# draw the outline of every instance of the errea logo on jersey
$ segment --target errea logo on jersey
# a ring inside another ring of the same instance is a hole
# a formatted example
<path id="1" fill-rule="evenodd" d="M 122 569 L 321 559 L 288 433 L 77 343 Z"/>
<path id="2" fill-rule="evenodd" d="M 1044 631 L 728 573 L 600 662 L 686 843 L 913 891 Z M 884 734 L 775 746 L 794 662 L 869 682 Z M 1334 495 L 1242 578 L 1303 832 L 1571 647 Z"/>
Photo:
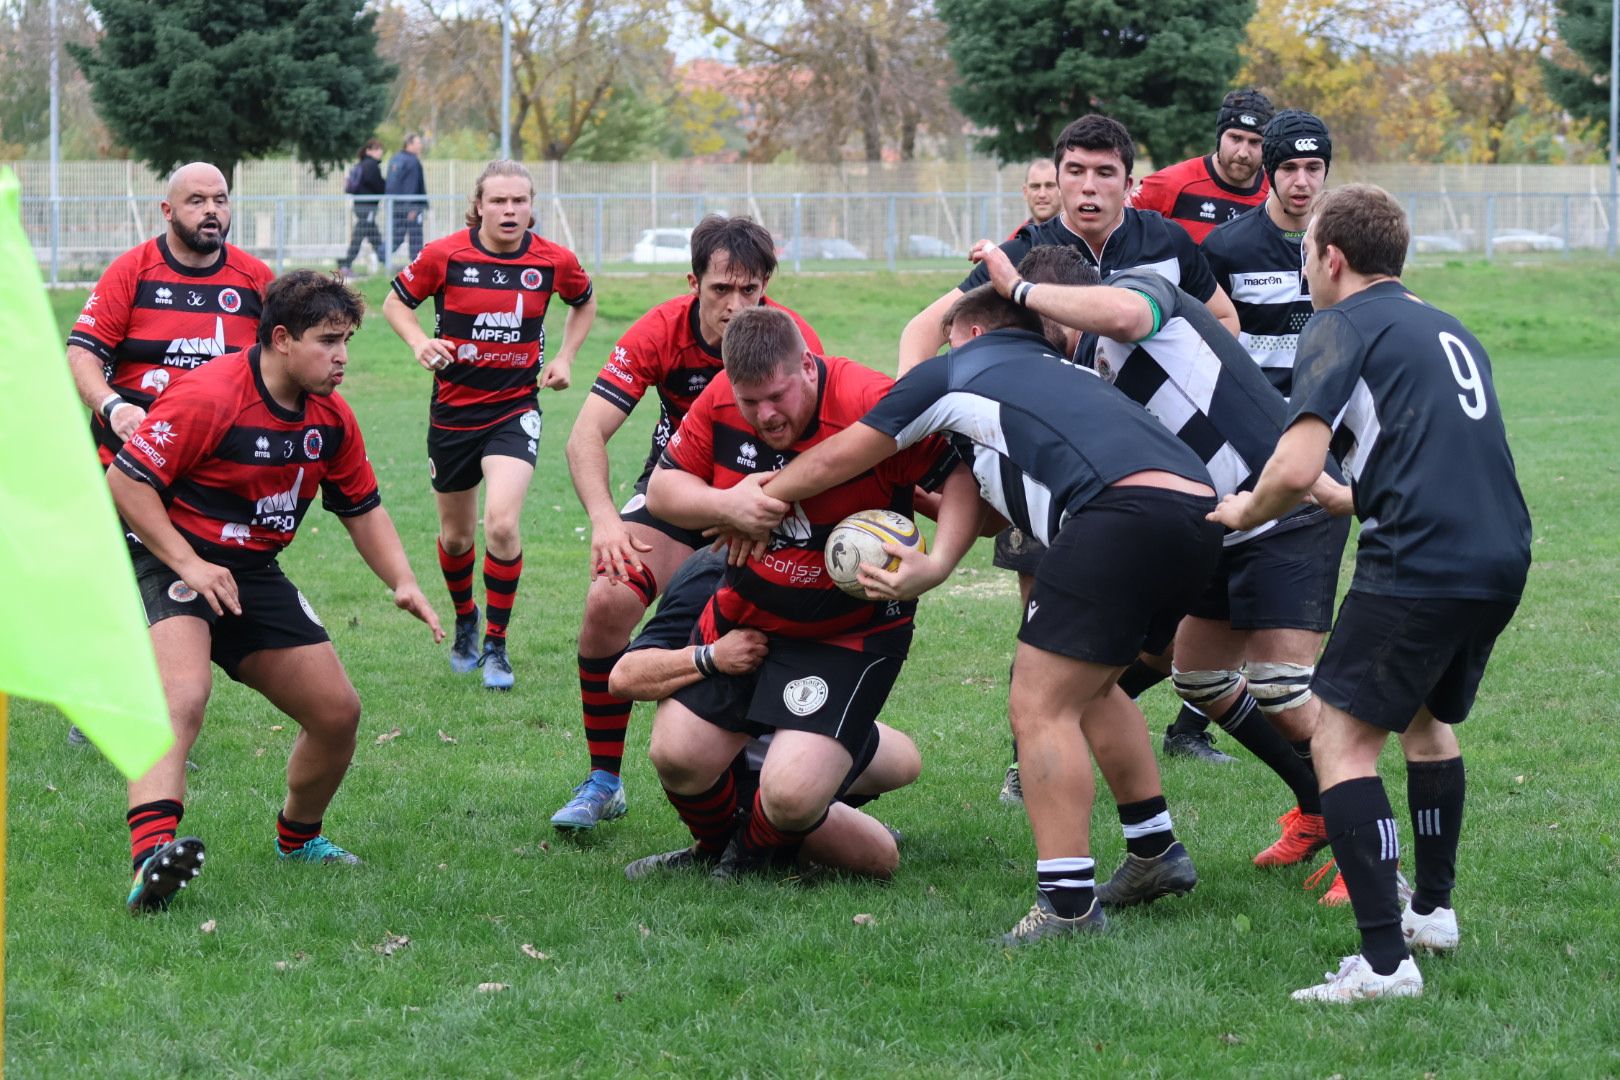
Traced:
<path id="1" fill-rule="evenodd" d="M 695 395 L 700 393 L 707 387 L 709 379 L 708 375 L 703 373 L 695 373 L 688 376 L 688 393 Z"/>
<path id="2" fill-rule="evenodd" d="M 480 282 L 480 274 L 477 267 L 469 266 L 464 268 L 462 278 L 465 283 L 474 284 Z"/>
<path id="3" fill-rule="evenodd" d="M 1200 218 L 1206 220 L 1212 220 L 1215 218 L 1216 208 L 1214 203 L 1206 201 L 1201 204 L 1199 208 Z"/>
<path id="4" fill-rule="evenodd" d="M 173 294 L 171 289 L 166 286 L 162 286 L 155 290 L 154 298 L 156 303 L 167 306 L 172 306 L 173 300 Z"/>
<path id="5" fill-rule="evenodd" d="M 270 444 L 269 440 L 266 436 L 260 435 L 255 440 L 254 458 L 259 459 L 269 459 L 271 455 L 269 451 Z"/>
<path id="6" fill-rule="evenodd" d="M 744 442 L 739 449 L 737 460 L 739 465 L 746 469 L 753 469 L 757 459 L 758 451 L 756 446 L 750 442 Z"/>

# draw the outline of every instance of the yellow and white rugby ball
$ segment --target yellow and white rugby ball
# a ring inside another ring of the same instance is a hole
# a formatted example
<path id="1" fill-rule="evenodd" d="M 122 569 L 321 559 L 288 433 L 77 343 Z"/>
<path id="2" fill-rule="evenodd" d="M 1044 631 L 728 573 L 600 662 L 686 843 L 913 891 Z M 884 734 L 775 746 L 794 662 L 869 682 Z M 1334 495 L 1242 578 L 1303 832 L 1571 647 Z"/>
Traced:
<path id="1" fill-rule="evenodd" d="M 825 563 L 829 577 L 840 590 L 861 600 L 869 598 L 857 578 L 857 571 L 861 564 L 893 571 L 900 562 L 882 549 L 885 542 L 927 551 L 926 539 L 911 519 L 902 514 L 886 509 L 860 511 L 843 519 L 831 530 L 824 549 Z"/>

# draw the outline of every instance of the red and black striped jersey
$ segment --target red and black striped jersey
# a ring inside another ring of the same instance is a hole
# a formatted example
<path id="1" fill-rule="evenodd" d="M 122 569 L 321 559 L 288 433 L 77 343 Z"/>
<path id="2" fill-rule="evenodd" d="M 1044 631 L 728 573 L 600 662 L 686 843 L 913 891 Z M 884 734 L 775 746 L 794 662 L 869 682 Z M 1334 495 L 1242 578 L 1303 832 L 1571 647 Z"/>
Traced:
<path id="1" fill-rule="evenodd" d="M 257 340 L 263 295 L 275 275 L 263 261 L 227 243 L 211 267 L 191 268 L 174 259 L 163 234 L 124 253 L 104 273 L 78 316 L 66 344 L 83 348 L 101 360 L 106 380 L 126 400 L 145 409 L 176 378 L 215 357 L 249 347 Z M 93 416 L 91 425 L 103 466 L 109 465 L 120 444 L 100 416 Z"/>
<path id="2" fill-rule="evenodd" d="M 769 551 L 739 568 L 728 568 L 726 580 L 699 622 L 705 641 L 712 641 L 732 627 L 746 626 L 789 637 L 814 639 L 849 649 L 904 656 L 909 648 L 915 602 L 863 601 L 839 591 L 826 572 L 823 550 L 830 530 L 847 515 L 867 509 L 886 508 L 912 516 L 914 487 L 936 488 L 959 460 L 946 442 L 932 436 L 882 462 L 869 472 L 796 504 L 773 535 Z M 800 439 L 785 451 L 773 451 L 743 418 L 724 371 L 717 375 L 691 408 L 660 459 L 661 467 L 679 468 L 721 489 L 732 487 L 751 474 L 781 469 L 794 457 L 857 422 L 887 393 L 894 380 L 846 358 L 818 358 L 819 382 L 816 414 Z"/>
<path id="3" fill-rule="evenodd" d="M 203 559 L 233 568 L 251 568 L 268 563 L 290 543 L 318 488 L 325 508 L 339 516 L 357 516 L 380 506 L 380 494 L 354 413 L 342 397 L 305 395 L 298 410 L 287 410 L 272 398 L 261 379 L 259 346 L 212 362 L 165 393 L 114 459 L 114 467 L 154 488 L 163 496 L 171 522 Z"/>
<path id="4" fill-rule="evenodd" d="M 394 294 L 413 309 L 432 296 L 435 302 L 435 336 L 453 344 L 457 361 L 436 372 L 429 423 L 442 429 L 473 430 L 490 426 L 524 411 L 537 408 L 538 377 L 544 362 L 544 316 L 553 293 L 572 307 L 586 302 L 592 294 L 592 282 L 572 252 L 531 232 L 525 245 L 512 253 L 491 252 L 480 243 L 476 228 L 468 228 L 429 243 L 393 281 Z"/>
<path id="5" fill-rule="evenodd" d="M 1182 161 L 1147 176 L 1129 199 L 1130 205 L 1138 209 L 1153 210 L 1182 225 L 1195 242 L 1200 244 L 1215 227 L 1264 202 L 1269 192 L 1269 184 L 1263 170 L 1258 170 L 1252 186 L 1240 189 L 1225 183 L 1217 174 L 1213 155 Z"/>
<path id="6" fill-rule="evenodd" d="M 691 293 L 659 304 L 636 321 L 619 340 L 590 391 L 629 414 L 651 386 L 657 390 L 661 413 L 639 482 L 647 479 L 663 450 L 696 399 L 723 368 L 720 350 L 704 341 L 699 324 L 698 298 Z M 782 310 L 793 318 L 811 351 L 820 355 L 824 348 L 815 331 L 799 314 L 764 297 L 761 305 Z"/>

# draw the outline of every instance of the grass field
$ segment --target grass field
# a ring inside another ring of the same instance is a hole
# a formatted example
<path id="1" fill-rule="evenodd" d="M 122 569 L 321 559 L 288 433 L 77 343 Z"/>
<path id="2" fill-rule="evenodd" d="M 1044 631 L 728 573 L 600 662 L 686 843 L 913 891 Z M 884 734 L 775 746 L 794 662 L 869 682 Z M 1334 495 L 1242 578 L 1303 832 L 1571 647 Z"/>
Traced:
<path id="1" fill-rule="evenodd" d="M 122 778 L 92 750 L 69 748 L 54 710 L 20 703 L 11 723 L 5 1065 L 8 1076 L 476 1077 L 577 1075 L 940 1076 L 1612 1076 L 1620 1074 L 1620 757 L 1616 753 L 1620 517 L 1617 513 L 1620 276 L 1611 263 L 1424 266 L 1407 284 L 1468 322 L 1489 350 L 1536 532 L 1530 588 L 1462 736 L 1470 781 L 1457 896 L 1464 945 L 1455 957 L 1424 962 L 1428 997 L 1342 1009 L 1297 1006 L 1286 998 L 1356 947 L 1350 909 L 1322 909 L 1300 887 L 1310 867 L 1262 874 L 1249 864 L 1288 802 L 1261 765 L 1162 764 L 1173 815 L 1202 875 L 1192 896 L 1117 916 L 1110 935 L 1009 952 L 992 943 L 1032 902 L 1033 848 L 1024 816 L 995 799 L 1007 757 L 1005 682 L 1015 616 L 1014 584 L 978 546 L 952 581 L 922 601 L 916 647 L 885 715 L 923 750 L 923 779 L 872 808 L 907 835 L 895 882 L 624 881 L 625 861 L 685 842 L 644 755 L 651 712 L 637 707 L 626 774 L 632 813 L 575 844 L 553 835 L 546 820 L 586 769 L 572 644 L 586 582 L 587 532 L 561 458 L 569 423 L 615 337 L 641 312 L 682 287 L 674 275 L 599 280 L 600 317 L 567 393 L 548 396 L 541 459 L 524 520 L 526 569 L 511 631 L 517 691 L 497 696 L 451 671 L 420 625 L 393 609 L 331 516 L 312 512 L 283 564 L 322 614 L 366 706 L 355 765 L 327 818 L 329 834 L 367 859 L 358 869 L 278 866 L 271 851 L 291 723 L 220 675 L 192 775 L 185 828 L 209 842 L 208 872 L 165 916 L 133 920 L 122 909 L 129 862 Z M 374 314 L 356 340 L 345 392 L 358 411 L 385 497 L 427 593 L 447 619 L 425 465 L 427 379 L 377 315 L 384 284 L 369 283 Z M 831 349 L 891 370 L 899 328 L 954 275 L 784 276 L 771 293 L 808 316 Z M 644 404 L 613 444 L 616 483 L 633 481 L 656 409 Z M 1094 821 L 1100 873 L 1113 869 L 1124 845 L 1106 799 Z M 1399 756 L 1388 754 L 1385 778 L 1409 843 Z M 1155 729 L 1169 721 L 1174 702 L 1163 687 L 1144 700 Z M 52 298 L 64 327 L 83 298 Z M 384 955 L 391 934 L 410 943 Z"/>

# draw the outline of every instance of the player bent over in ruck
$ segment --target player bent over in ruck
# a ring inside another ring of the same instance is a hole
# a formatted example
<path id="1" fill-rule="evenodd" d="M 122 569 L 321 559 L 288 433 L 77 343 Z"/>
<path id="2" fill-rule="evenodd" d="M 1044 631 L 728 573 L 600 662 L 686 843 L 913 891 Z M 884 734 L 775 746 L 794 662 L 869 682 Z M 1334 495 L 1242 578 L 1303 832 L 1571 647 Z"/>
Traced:
<path id="1" fill-rule="evenodd" d="M 1020 748 L 1023 791 L 1037 853 L 1037 903 L 1003 941 L 1015 945 L 1062 933 L 1101 930 L 1107 923 L 1096 894 L 1089 836 L 1093 787 L 1088 742 L 1108 743 L 1097 755 L 1116 762 L 1108 781 L 1121 804 L 1143 812 L 1125 826 L 1130 857 L 1108 884 L 1121 904 L 1189 890 L 1197 879 L 1189 858 L 1173 834 L 1145 726 L 1116 680 L 1141 651 L 1165 649 L 1181 617 L 1202 590 L 1220 555 L 1220 531 L 1203 518 L 1216 503 L 1208 472 L 1195 454 L 1116 389 L 1056 354 L 1041 335 L 1038 319 L 983 286 L 963 296 L 951 317 L 952 351 L 915 366 L 863 419 L 794 462 L 764 486 L 766 496 L 799 501 L 876 467 L 935 432 L 949 432 L 971 465 L 981 493 L 1004 518 L 1047 544 L 1020 630 L 1009 703 L 1011 723 Z M 891 573 L 868 573 L 868 591 L 898 599 L 914 597 L 945 580 L 965 548 L 938 546 L 928 554 L 888 545 L 903 565 Z M 995 328 L 963 341 L 959 324 Z"/>
<path id="2" fill-rule="evenodd" d="M 395 604 L 430 625 L 436 644 L 445 635 L 414 577 L 380 494 L 353 411 L 335 392 L 347 362 L 347 342 L 361 322 L 363 301 L 338 280 L 301 270 L 273 282 L 266 294 L 258 345 L 208 364 L 164 393 L 116 456 L 108 479 L 117 508 L 137 542 L 131 549 L 176 741 L 150 772 L 130 784 L 128 820 L 136 878 L 126 903 L 132 912 L 160 909 L 202 869 L 203 843 L 195 837 L 176 838 L 186 790 L 185 759 L 202 726 L 211 687 L 210 659 L 234 679 L 254 688 L 301 726 L 287 765 L 288 796 L 276 822 L 278 856 L 291 862 L 356 863 L 360 860 L 322 835 L 322 819 L 346 772 L 354 750 L 361 704 L 311 604 L 280 570 L 275 557 L 289 544 L 318 490 L 324 506 L 340 518 L 365 562 L 392 591 Z"/>
<path id="3" fill-rule="evenodd" d="M 839 590 L 828 576 L 822 551 L 829 530 L 851 512 L 878 507 L 911 514 L 914 488 L 943 486 L 935 544 L 957 559 L 971 546 L 981 516 L 971 477 L 942 440 L 926 440 L 860 478 L 792 506 L 760 492 L 760 477 L 853 424 L 884 396 L 892 380 L 849 360 L 812 354 L 792 318 L 782 311 L 753 307 L 734 316 L 723 340 L 725 369 L 699 397 L 670 441 L 648 485 L 648 507 L 661 519 L 689 529 L 711 528 L 771 537 L 769 547 L 732 568 L 700 617 L 693 644 L 713 644 L 733 628 L 750 627 L 766 634 L 769 653 L 751 675 L 712 676 L 677 691 L 656 716 L 649 754 L 671 801 L 697 841 L 697 853 L 725 878 L 760 866 L 816 829 L 854 776 L 913 637 L 914 601 L 858 599 Z M 746 824 L 733 831 L 732 816 L 737 797 L 729 766 L 750 737 L 774 731 Z"/>
<path id="4" fill-rule="evenodd" d="M 721 554 L 705 549 L 690 556 L 671 579 L 655 612 L 611 672 L 608 685 L 614 693 L 633 700 L 665 701 L 677 691 L 711 677 L 746 677 L 756 671 L 768 653 L 767 635 L 757 629 L 738 627 L 727 632 L 710 645 L 689 645 L 697 621 L 723 581 L 726 562 Z M 805 838 L 798 861 L 883 878 L 891 877 L 900 859 L 895 836 L 881 823 L 858 810 L 882 794 L 913 782 L 920 773 L 921 757 L 909 737 L 879 722 L 856 764 L 857 777 L 830 807 L 826 820 Z M 770 735 L 751 741 L 731 764 L 738 805 L 751 805 Z M 704 861 L 696 845 L 636 860 L 626 867 L 626 877 L 634 881 L 657 871 L 696 867 Z"/>
<path id="5" fill-rule="evenodd" d="M 1464 800 L 1464 767 L 1453 726 L 1467 717 L 1496 639 L 1517 609 L 1530 563 L 1530 520 L 1518 485 L 1485 350 L 1461 322 L 1410 294 L 1399 280 L 1410 237 L 1404 211 L 1387 191 L 1354 184 L 1324 194 L 1304 240 L 1305 271 L 1316 312 L 1298 340 L 1289 426 L 1253 491 L 1231 496 L 1213 516 L 1231 528 L 1248 529 L 1288 512 L 1303 496 L 1331 450 L 1352 478 L 1355 514 L 1362 520 L 1355 574 L 1310 687 L 1323 706 L 1313 744 L 1326 829 L 1355 913 L 1362 946 L 1322 983 L 1294 992 L 1295 999 L 1339 1002 L 1421 994 L 1424 982 L 1408 950 L 1450 951 L 1459 944 L 1451 897 Z M 1398 835 L 1376 762 L 1390 731 L 1401 735 L 1414 835 L 1415 892 L 1403 912 L 1397 894 Z"/>

